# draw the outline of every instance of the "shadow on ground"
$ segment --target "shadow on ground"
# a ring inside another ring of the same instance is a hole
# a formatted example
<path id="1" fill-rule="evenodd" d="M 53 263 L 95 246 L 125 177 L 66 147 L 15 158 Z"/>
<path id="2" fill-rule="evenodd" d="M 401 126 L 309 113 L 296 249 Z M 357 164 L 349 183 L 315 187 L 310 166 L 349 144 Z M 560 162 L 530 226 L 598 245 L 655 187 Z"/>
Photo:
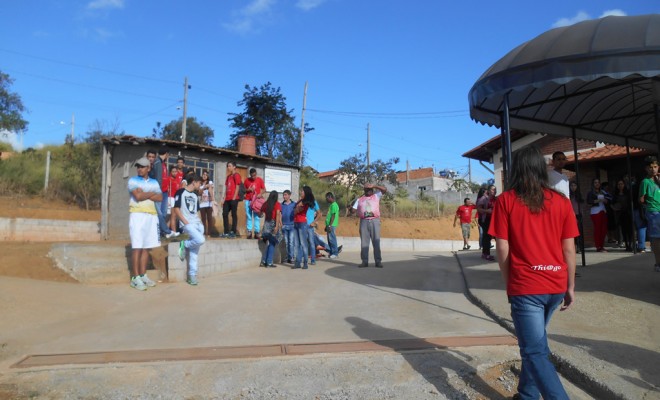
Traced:
<path id="1" fill-rule="evenodd" d="M 415 370 L 437 389 L 439 393 L 445 394 L 448 398 L 463 399 L 468 397 L 464 392 L 457 389 L 450 384 L 450 377 L 445 370 L 448 369 L 456 372 L 461 378 L 471 382 L 471 388 L 486 399 L 505 399 L 505 397 L 477 375 L 476 369 L 460 357 L 466 357 L 469 361 L 469 356 L 455 350 L 450 352 L 437 349 L 435 345 L 404 331 L 384 327 L 358 317 L 347 317 L 346 321 L 350 323 L 355 334 L 361 338 L 389 347 L 400 354 L 411 366 Z M 415 352 L 407 352 L 406 348 L 397 346 L 397 341 L 389 340 L 376 340 L 384 337 L 413 340 L 418 344 L 427 342 L 429 350 L 423 353 Z"/>

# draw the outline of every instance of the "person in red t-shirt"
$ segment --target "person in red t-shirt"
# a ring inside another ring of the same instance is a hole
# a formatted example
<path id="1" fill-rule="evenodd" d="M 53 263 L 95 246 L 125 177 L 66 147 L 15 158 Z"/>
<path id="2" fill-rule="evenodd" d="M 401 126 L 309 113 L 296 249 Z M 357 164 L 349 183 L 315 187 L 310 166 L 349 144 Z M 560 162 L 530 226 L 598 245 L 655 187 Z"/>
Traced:
<path id="1" fill-rule="evenodd" d="M 174 201 L 176 192 L 182 187 L 181 183 L 183 179 L 183 176 L 176 165 L 172 165 L 169 169 L 168 198 L 168 213 L 170 216 L 168 223 L 171 230 L 177 233 L 178 229 L 177 222 L 177 217 L 172 212 L 172 208 L 174 205 Z"/>
<path id="2" fill-rule="evenodd" d="M 260 265 L 267 268 L 272 268 L 276 266 L 273 263 L 273 257 L 276 245 L 278 244 L 282 236 L 281 233 L 282 223 L 281 212 L 282 208 L 280 203 L 278 201 L 278 192 L 274 190 L 270 192 L 270 193 L 268 198 L 261 208 L 261 213 L 264 217 L 263 236 L 262 234 L 263 240 L 268 244 Z"/>
<path id="3" fill-rule="evenodd" d="M 223 210 L 222 215 L 224 232 L 223 237 L 228 238 L 235 238 L 237 233 L 237 216 L 239 188 L 242 182 L 241 176 L 236 170 L 236 163 L 230 160 L 227 164 L 227 173 L 225 183 L 225 196 L 222 206 Z M 230 227 L 229 220 L 229 215 L 231 211 L 232 222 Z"/>
<path id="4" fill-rule="evenodd" d="M 514 156 L 508 190 L 497 198 L 491 217 L 489 234 L 495 237 L 499 267 L 504 278 L 511 307 L 511 314 L 518 340 L 522 362 L 518 391 L 520 399 L 538 399 L 540 394 L 545 399 L 569 399 L 549 358 L 546 327 L 552 314 L 563 302 L 562 311 L 568 309 L 575 300 L 575 247 L 574 240 L 579 234 L 570 200 L 549 186 L 545 161 L 539 149 L 530 145 L 517 151 Z"/>
<path id="5" fill-rule="evenodd" d="M 470 236 L 471 226 L 473 219 L 473 212 L 477 207 L 471 202 L 470 198 L 464 198 L 464 205 L 459 206 L 456 212 L 453 224 L 455 228 L 457 219 L 460 219 L 463 240 L 464 242 L 463 250 L 469 250 L 471 246 L 468 243 Z"/>
<path id="6" fill-rule="evenodd" d="M 262 197 L 266 190 L 264 182 L 261 178 L 257 176 L 257 172 L 255 168 L 251 168 L 249 171 L 249 176 L 245 181 L 244 185 L 246 190 L 244 204 L 245 202 L 246 217 L 247 239 L 252 239 L 254 230 L 254 239 L 260 239 L 260 222 L 259 215 L 252 210 L 250 206 L 251 202 L 258 197 Z"/>

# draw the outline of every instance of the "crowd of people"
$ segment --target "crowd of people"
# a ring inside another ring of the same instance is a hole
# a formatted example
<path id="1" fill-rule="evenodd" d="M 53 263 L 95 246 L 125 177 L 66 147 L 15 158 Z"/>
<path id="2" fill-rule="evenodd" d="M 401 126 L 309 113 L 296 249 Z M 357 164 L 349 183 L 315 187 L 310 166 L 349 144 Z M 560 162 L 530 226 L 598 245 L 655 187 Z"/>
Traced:
<path id="1" fill-rule="evenodd" d="M 255 168 L 249 169 L 249 176 L 244 182 L 233 161 L 227 163 L 224 197 L 221 202 L 224 233 L 220 234 L 216 231 L 214 217 L 221 209 L 215 198 L 214 184 L 208 170 L 203 169 L 199 175 L 193 168 L 186 168 L 184 157 L 178 157 L 176 163 L 168 166 L 169 151 L 165 148 L 150 150 L 134 164 L 138 174 L 128 181 L 130 219 L 129 224 L 133 255 L 131 286 L 141 291 L 156 285 L 145 273 L 148 260 L 148 249 L 160 246 L 161 238 L 172 239 L 184 233 L 188 238 L 179 242 L 179 257 L 183 261 L 188 257 L 187 282 L 197 286 L 197 260 L 200 248 L 209 237 L 237 238 L 237 212 L 239 203 L 244 202 L 246 218 L 246 239 L 264 240 L 265 246 L 260 266 L 274 269 L 274 253 L 279 243 L 284 240 L 283 263 L 290 264 L 292 269 L 306 269 L 325 253 L 329 259 L 336 259 L 344 246 L 338 245 L 336 232 L 340 218 L 339 207 L 333 192 L 326 192 L 325 197 L 328 207 L 323 229 L 325 238 L 318 231 L 321 218 L 321 209 L 309 185 L 301 187 L 298 201 L 293 201 L 291 190 L 282 192 L 283 201 L 279 202 L 279 192 L 273 191 L 267 192 L 264 180 L 259 177 Z M 358 198 L 350 209 L 360 217 L 361 261 L 360 267 L 368 267 L 369 247 L 373 247 L 375 267 L 383 268 L 380 246 L 380 198 L 387 188 L 368 183 L 364 185 L 364 195 Z"/>

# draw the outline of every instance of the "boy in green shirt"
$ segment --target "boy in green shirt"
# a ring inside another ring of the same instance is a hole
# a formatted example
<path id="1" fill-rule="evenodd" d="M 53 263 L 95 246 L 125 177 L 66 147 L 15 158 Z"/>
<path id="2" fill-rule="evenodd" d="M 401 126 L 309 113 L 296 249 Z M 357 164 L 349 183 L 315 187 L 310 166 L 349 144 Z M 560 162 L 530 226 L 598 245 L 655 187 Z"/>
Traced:
<path id="1" fill-rule="evenodd" d="M 649 238 L 651 243 L 651 248 L 655 256 L 655 271 L 660 273 L 660 188 L 658 185 L 660 178 L 658 175 L 659 168 L 657 159 L 652 156 L 648 156 L 644 160 L 647 177 L 641 182 L 639 192 L 639 203 L 645 206 L 645 214 L 647 222 L 647 238 Z"/>
<path id="2" fill-rule="evenodd" d="M 326 201 L 330 204 L 325 223 L 326 225 L 325 230 L 327 234 L 328 245 L 330 248 L 330 254 L 329 258 L 333 259 L 337 257 L 339 253 L 339 249 L 337 243 L 336 233 L 336 229 L 338 225 L 339 217 L 339 207 L 332 192 L 328 192 L 326 195 Z"/>

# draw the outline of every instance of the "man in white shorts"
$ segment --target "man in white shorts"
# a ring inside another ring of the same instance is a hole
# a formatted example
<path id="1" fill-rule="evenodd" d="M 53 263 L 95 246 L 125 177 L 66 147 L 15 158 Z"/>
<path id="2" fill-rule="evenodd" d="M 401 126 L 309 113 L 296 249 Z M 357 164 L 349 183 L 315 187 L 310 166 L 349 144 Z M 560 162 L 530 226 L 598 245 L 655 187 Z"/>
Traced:
<path id="1" fill-rule="evenodd" d="M 145 156 L 135 162 L 138 175 L 130 178 L 127 185 L 130 196 L 129 207 L 129 229 L 132 249 L 131 262 L 131 287 L 142 291 L 147 289 L 147 286 L 152 287 L 157 285 L 147 277 L 146 272 L 149 255 L 148 249 L 160 247 L 159 225 L 155 202 L 162 202 L 162 191 L 158 182 L 154 178 L 149 178 L 150 162 Z"/>

